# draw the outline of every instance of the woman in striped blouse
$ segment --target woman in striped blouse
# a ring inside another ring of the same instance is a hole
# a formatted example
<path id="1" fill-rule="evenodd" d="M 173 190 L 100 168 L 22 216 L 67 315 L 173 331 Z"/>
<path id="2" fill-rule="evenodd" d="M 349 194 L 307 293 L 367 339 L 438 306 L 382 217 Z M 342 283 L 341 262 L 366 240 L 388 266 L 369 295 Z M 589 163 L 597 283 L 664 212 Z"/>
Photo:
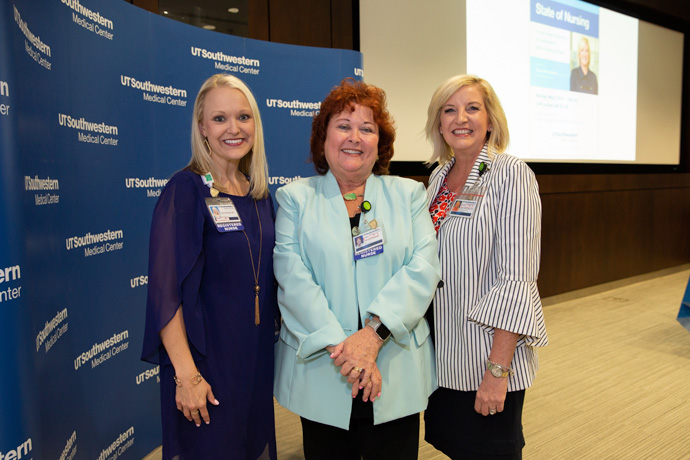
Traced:
<path id="1" fill-rule="evenodd" d="M 540 253 L 541 205 L 535 175 L 524 162 L 504 153 L 509 140 L 506 118 L 497 96 L 488 82 L 475 76 L 459 75 L 446 80 L 435 92 L 429 105 L 426 134 L 435 149 L 428 163 L 440 163 L 431 175 L 427 192 L 430 211 L 437 233 L 444 285 L 437 290 L 433 308 L 438 382 L 439 388 L 431 397 L 425 416 L 426 440 L 454 459 L 519 459 L 524 445 L 521 420 L 525 389 L 532 385 L 538 366 L 536 348 L 548 342 L 537 284 Z"/>

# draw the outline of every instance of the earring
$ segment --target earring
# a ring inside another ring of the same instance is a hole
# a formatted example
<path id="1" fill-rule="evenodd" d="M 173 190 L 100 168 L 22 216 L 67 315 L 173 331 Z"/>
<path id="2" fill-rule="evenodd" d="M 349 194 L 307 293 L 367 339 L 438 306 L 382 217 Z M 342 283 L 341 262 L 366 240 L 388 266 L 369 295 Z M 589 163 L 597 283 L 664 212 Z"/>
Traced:
<path id="1" fill-rule="evenodd" d="M 204 142 L 208 150 L 208 155 L 210 156 L 212 151 L 208 141 L 207 137 L 204 137 Z"/>

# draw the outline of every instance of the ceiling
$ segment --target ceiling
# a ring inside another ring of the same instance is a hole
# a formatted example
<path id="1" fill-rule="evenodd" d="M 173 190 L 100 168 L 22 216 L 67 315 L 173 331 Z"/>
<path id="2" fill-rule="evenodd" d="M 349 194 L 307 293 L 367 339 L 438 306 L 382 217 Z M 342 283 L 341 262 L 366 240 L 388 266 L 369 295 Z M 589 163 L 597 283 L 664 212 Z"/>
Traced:
<path id="1" fill-rule="evenodd" d="M 159 14 L 175 20 L 214 31 L 233 35 L 247 37 L 249 32 L 248 23 L 248 0 L 159 0 Z M 236 8 L 236 13 L 228 11 Z"/>

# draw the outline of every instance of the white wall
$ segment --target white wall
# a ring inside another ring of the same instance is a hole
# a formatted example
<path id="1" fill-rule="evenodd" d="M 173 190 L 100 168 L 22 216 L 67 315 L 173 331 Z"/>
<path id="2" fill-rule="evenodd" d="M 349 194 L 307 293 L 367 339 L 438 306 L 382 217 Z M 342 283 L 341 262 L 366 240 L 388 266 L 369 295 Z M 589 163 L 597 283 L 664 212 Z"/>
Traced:
<path id="1" fill-rule="evenodd" d="M 396 121 L 397 131 L 394 161 L 416 161 L 425 160 L 430 156 L 431 148 L 423 135 L 427 108 L 432 94 L 443 80 L 466 71 L 466 61 L 465 0 L 431 0 L 424 2 L 409 0 L 360 0 L 360 37 L 363 56 L 364 80 L 385 90 L 388 98 L 388 108 Z"/>
<path id="2" fill-rule="evenodd" d="M 422 132 L 426 122 L 426 112 L 432 93 L 442 81 L 454 75 L 467 72 L 467 53 L 466 0 L 430 0 L 423 2 L 412 0 L 360 0 L 360 37 L 365 82 L 384 88 L 388 96 L 388 107 L 397 123 L 397 139 L 395 145 L 394 161 L 425 161 L 430 155 L 431 149 Z M 680 99 L 682 92 L 682 63 L 683 35 L 679 32 L 640 22 L 640 38 L 637 105 L 637 134 L 618 132 L 604 119 L 603 132 L 614 132 L 616 136 L 637 136 L 637 162 L 644 164 L 677 164 L 680 156 Z M 512 90 L 516 85 L 512 75 L 510 88 L 502 86 L 487 69 L 468 69 L 490 80 L 500 97 L 507 115 L 511 132 L 511 147 L 517 147 L 519 136 L 528 131 L 520 124 L 525 117 L 524 104 L 514 104 Z M 490 20 L 474 20 L 471 33 L 486 33 L 487 39 L 479 51 L 498 64 L 498 69 L 516 69 L 504 56 L 492 52 L 498 45 L 487 40 L 491 36 L 510 40 L 510 34 L 503 33 L 498 23 L 515 19 L 510 13 Z M 521 157 L 534 159 L 528 149 L 524 151 L 508 151 Z M 494 2 L 496 14 L 507 11 L 500 7 L 501 2 Z M 621 150 L 607 146 L 604 153 Z M 529 83 L 526 79 L 523 85 L 516 86 L 528 88 Z M 601 162 L 617 162 L 601 158 Z M 514 129 L 516 125 L 524 129 Z"/>

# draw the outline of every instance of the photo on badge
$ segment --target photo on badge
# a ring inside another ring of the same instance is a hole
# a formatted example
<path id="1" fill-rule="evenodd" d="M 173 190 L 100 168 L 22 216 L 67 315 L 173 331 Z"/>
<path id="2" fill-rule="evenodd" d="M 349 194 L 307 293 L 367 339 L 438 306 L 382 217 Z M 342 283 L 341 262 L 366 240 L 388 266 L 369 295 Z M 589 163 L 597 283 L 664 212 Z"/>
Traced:
<path id="1" fill-rule="evenodd" d="M 450 212 L 450 216 L 463 217 L 467 218 L 472 216 L 476 207 L 478 203 L 477 199 L 465 198 L 457 198 L 453 203 Z"/>
<path id="2" fill-rule="evenodd" d="M 222 197 L 215 198 L 207 198 L 205 199 L 208 210 L 218 231 L 222 232 L 226 232 L 243 230 L 244 227 L 240 217 L 231 199 Z"/>
<path id="3" fill-rule="evenodd" d="M 353 237 L 354 256 L 355 260 L 358 260 L 382 253 L 383 251 L 384 240 L 382 227 L 378 227 L 359 234 Z"/>

